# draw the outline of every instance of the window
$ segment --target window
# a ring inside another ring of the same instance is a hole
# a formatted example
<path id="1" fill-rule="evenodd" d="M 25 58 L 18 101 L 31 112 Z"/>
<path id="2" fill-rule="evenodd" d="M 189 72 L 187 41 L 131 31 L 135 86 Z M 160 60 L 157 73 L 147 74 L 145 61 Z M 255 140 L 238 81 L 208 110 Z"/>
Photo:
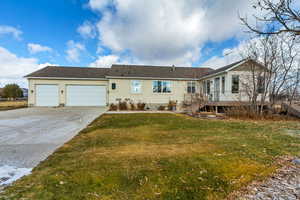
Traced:
<path id="1" fill-rule="evenodd" d="M 116 83 L 112 83 L 111 86 L 112 90 L 115 90 L 116 88 Z"/>
<path id="2" fill-rule="evenodd" d="M 153 81 L 153 93 L 171 93 L 171 81 Z"/>
<path id="3" fill-rule="evenodd" d="M 222 94 L 226 93 L 225 92 L 225 76 L 223 76 L 222 79 Z"/>
<path id="4" fill-rule="evenodd" d="M 141 85 L 141 81 L 139 80 L 132 80 L 131 83 L 131 92 L 134 93 L 141 93 L 141 88 L 142 90 Z"/>
<path id="5" fill-rule="evenodd" d="M 232 75 L 232 93 L 239 93 L 239 75 Z"/>
<path id="6" fill-rule="evenodd" d="M 265 84 L 264 77 L 260 76 L 258 76 L 257 83 L 257 92 L 260 94 L 264 93 L 265 89 Z"/>
<path id="7" fill-rule="evenodd" d="M 211 81 L 209 80 L 207 80 L 206 86 L 206 90 L 207 94 L 210 94 L 210 89 Z"/>
<path id="8" fill-rule="evenodd" d="M 196 82 L 194 81 L 189 81 L 187 84 L 187 92 L 190 93 L 196 93 Z"/>
<path id="9" fill-rule="evenodd" d="M 203 81 L 203 94 L 206 94 L 206 81 Z"/>

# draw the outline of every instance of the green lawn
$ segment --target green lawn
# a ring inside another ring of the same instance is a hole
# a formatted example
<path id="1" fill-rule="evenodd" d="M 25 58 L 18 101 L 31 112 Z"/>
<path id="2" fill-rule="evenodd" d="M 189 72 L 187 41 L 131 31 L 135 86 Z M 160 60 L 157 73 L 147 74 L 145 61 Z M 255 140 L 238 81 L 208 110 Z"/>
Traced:
<path id="1" fill-rule="evenodd" d="M 283 155 L 295 155 L 300 153 L 300 138 L 285 134 L 286 129 L 296 130 L 300 129 L 299 121 L 291 121 L 287 122 L 281 121 L 274 122 L 268 121 L 242 121 L 202 120 L 174 114 L 123 114 L 121 115 L 104 115 L 95 121 L 72 140 L 59 149 L 55 153 L 33 170 L 32 174 L 18 181 L 12 186 L 7 188 L 1 196 L 10 199 L 68 199 L 72 200 L 79 199 L 99 199 L 103 200 L 118 199 L 124 200 L 157 199 L 167 200 L 182 199 L 188 200 L 199 199 L 223 199 L 232 191 L 237 190 L 251 181 L 262 179 L 272 173 L 278 167 L 275 163 L 275 159 Z"/>

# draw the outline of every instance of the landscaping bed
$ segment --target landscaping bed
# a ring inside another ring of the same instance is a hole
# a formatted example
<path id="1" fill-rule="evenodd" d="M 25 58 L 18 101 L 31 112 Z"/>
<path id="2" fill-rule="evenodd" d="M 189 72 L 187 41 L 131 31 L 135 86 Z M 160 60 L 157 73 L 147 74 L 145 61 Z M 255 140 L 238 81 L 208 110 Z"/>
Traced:
<path id="1" fill-rule="evenodd" d="M 126 199 L 187 199 L 224 199 L 233 192 L 239 190 L 254 181 L 264 180 L 277 170 L 280 166 L 277 162 L 278 158 L 286 155 L 295 156 L 299 154 L 300 144 L 300 138 L 291 136 L 282 132 L 286 129 L 300 129 L 300 125 L 294 121 L 266 121 L 210 120 L 200 119 L 178 114 L 140 114 L 104 115 L 97 119 L 72 140 L 59 149 L 45 161 L 32 170 L 32 174 L 21 179 L 11 186 L 7 188 L 0 195 L 4 199 Z"/>

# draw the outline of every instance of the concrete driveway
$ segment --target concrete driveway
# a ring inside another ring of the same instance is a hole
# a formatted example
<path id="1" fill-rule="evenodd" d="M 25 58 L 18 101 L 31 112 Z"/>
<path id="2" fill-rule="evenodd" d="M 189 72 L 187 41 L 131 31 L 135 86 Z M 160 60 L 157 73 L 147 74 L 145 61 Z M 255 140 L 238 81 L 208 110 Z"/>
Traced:
<path id="1" fill-rule="evenodd" d="M 77 134 L 80 130 L 84 128 L 92 121 L 106 111 L 106 108 L 96 107 L 64 107 L 60 108 L 31 108 L 6 111 L 0 112 L 0 180 L 1 178 L 1 166 L 12 166 L 15 168 L 32 168 L 51 154 L 59 147 L 68 141 Z"/>

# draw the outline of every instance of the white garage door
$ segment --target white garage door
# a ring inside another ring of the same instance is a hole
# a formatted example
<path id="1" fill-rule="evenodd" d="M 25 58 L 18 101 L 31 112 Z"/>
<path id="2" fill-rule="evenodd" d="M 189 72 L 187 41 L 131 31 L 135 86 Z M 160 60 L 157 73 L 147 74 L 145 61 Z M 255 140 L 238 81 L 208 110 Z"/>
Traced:
<path id="1" fill-rule="evenodd" d="M 59 104 L 59 96 L 58 85 L 36 85 L 36 106 L 58 106 Z"/>
<path id="2" fill-rule="evenodd" d="M 66 105 L 69 106 L 105 106 L 106 104 L 106 88 L 105 86 L 85 85 L 69 85 L 67 86 L 66 95 Z"/>

